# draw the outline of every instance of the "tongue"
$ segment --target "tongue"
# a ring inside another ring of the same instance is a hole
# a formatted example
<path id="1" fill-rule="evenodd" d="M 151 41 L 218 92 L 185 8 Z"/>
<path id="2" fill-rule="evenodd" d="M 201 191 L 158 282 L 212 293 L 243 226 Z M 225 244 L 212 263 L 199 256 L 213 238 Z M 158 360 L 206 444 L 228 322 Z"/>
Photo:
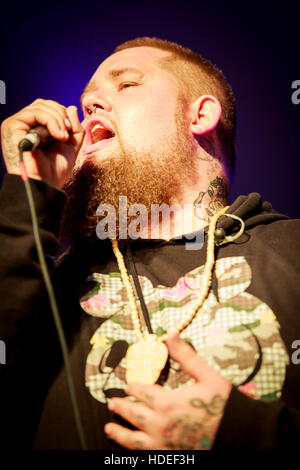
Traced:
<path id="1" fill-rule="evenodd" d="M 93 132 L 92 133 L 92 137 L 93 143 L 95 143 L 101 140 L 107 139 L 111 137 L 112 137 L 112 133 L 109 130 L 98 128 Z"/>

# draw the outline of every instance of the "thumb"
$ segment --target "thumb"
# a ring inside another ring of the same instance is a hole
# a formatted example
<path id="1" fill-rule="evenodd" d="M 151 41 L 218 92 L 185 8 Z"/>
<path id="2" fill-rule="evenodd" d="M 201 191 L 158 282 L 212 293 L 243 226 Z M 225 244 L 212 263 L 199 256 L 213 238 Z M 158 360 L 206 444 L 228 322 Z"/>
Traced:
<path id="1" fill-rule="evenodd" d="M 72 127 L 72 132 L 70 140 L 74 148 L 76 155 L 79 151 L 82 144 L 85 133 L 85 130 L 81 124 L 78 115 L 77 107 L 73 105 L 68 107 L 66 111 Z"/>
<path id="2" fill-rule="evenodd" d="M 177 362 L 178 362 L 182 370 L 197 381 L 200 381 L 206 378 L 207 373 L 211 368 L 195 351 L 192 347 L 187 344 L 187 342 L 180 338 L 178 333 L 172 333 L 166 341 L 170 356 Z"/>

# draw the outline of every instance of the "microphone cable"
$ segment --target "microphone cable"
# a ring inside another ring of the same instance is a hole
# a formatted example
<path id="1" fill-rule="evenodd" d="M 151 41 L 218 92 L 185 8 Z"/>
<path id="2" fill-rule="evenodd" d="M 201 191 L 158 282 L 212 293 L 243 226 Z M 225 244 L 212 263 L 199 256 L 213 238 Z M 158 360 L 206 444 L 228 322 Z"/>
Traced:
<path id="1" fill-rule="evenodd" d="M 49 274 L 41 241 L 40 236 L 37 217 L 29 180 L 26 170 L 23 154 L 24 150 L 31 150 L 22 139 L 18 145 L 20 164 L 21 178 L 24 182 L 32 223 L 33 232 L 37 250 L 38 258 L 49 299 L 50 304 L 57 332 L 62 352 L 63 360 L 65 368 L 68 387 L 75 421 L 82 450 L 87 450 L 86 443 L 78 406 L 70 363 L 67 344 L 61 321 L 55 296 L 53 288 Z"/>

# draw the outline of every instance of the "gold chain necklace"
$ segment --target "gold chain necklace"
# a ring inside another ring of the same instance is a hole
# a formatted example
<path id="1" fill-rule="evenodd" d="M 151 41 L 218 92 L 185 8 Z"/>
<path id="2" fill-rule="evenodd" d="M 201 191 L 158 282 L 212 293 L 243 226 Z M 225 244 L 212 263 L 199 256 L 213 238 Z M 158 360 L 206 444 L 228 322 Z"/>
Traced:
<path id="1" fill-rule="evenodd" d="M 126 379 L 127 383 L 132 382 L 146 384 L 152 384 L 156 382 L 160 374 L 166 363 L 168 356 L 168 350 L 164 342 L 169 337 L 170 331 L 161 336 L 142 332 L 141 324 L 135 297 L 134 293 L 125 264 L 123 256 L 119 249 L 117 240 L 112 238 L 112 245 L 121 275 L 122 281 L 126 289 L 130 307 L 131 316 L 134 328 L 138 341 L 130 346 L 127 351 L 126 356 L 127 367 L 126 368 Z M 215 261 L 214 257 L 215 231 L 216 224 L 219 218 L 225 213 L 229 206 L 226 206 L 211 218 L 208 232 L 207 251 L 207 257 L 203 272 L 203 280 L 201 289 L 197 300 L 186 316 L 176 327 L 172 332 L 180 333 L 192 320 L 203 303 L 210 289 L 213 266 Z"/>

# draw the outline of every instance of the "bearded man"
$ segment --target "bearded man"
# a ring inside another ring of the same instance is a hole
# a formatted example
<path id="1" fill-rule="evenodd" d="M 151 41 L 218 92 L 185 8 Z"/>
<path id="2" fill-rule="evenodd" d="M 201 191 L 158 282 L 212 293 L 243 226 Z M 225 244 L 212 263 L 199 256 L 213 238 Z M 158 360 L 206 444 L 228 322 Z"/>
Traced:
<path id="1" fill-rule="evenodd" d="M 285 449 L 294 447 L 300 438 L 300 389 L 296 355 L 290 354 L 300 337 L 299 300 L 299 222 L 278 213 L 256 193 L 238 197 L 228 209 L 227 196 L 234 168 L 235 109 L 232 91 L 223 74 L 214 64 L 192 51 L 169 41 L 152 38 L 138 38 L 121 45 L 99 66 L 81 96 L 84 119 L 81 124 L 75 106 L 65 107 L 54 101 L 39 99 L 1 123 L 2 149 L 8 173 L 1 189 L 1 299 L 0 338 L 7 344 L 8 362 L 2 366 L 1 403 L 5 426 L 5 441 L 8 445 L 41 449 L 78 449 L 80 445 L 75 430 L 68 393 L 66 374 L 38 263 L 18 160 L 18 143 L 30 129 L 38 124 L 46 126 L 55 143 L 23 155 L 33 191 L 43 245 L 46 251 L 67 341 L 83 427 L 88 449 Z M 128 230 L 137 213 L 136 208 L 144 212 L 145 218 L 136 225 L 135 236 Z M 154 219 L 153 206 L 172 209 L 166 218 L 162 212 Z M 191 240 L 199 240 L 199 233 L 204 241 L 194 250 Z M 107 208 L 113 208 L 112 214 L 102 223 Z M 186 208 L 193 208 L 185 218 Z M 125 207 L 125 218 L 119 216 Z"/>

